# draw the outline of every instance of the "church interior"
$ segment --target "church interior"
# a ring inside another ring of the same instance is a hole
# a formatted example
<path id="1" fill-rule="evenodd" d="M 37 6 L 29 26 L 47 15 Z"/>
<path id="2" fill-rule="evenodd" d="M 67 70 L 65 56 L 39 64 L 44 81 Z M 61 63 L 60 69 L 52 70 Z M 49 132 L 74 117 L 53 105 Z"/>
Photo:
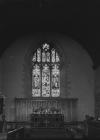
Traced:
<path id="1" fill-rule="evenodd" d="M 100 15 L 100 3 L 98 0 L 92 1 L 68 0 L 12 0 L 8 1 L 0 0 L 0 4 L 1 14 L 4 10 L 7 14 L 4 13 L 3 18 L 5 17 L 5 24 L 0 24 L 0 96 L 0 140 L 17 140 L 24 139 L 22 140 L 46 139 L 71 139 L 94 138 L 100 138 L 100 62 L 99 40 L 100 32 L 100 23 L 99 19 Z"/>

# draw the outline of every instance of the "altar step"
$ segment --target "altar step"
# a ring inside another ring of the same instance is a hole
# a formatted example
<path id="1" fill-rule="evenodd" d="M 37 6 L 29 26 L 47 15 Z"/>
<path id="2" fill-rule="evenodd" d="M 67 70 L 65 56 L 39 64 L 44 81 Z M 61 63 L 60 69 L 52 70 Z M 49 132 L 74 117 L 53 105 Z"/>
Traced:
<path id="1" fill-rule="evenodd" d="M 59 138 L 57 139 L 61 138 L 59 139 L 64 138 L 66 138 L 66 133 L 64 128 L 34 128 L 30 129 L 26 129 L 24 133 L 25 135 L 24 134 L 25 139 L 29 138 L 27 139 L 31 138 L 30 139 L 36 138 L 40 138 L 38 139 L 43 138 Z"/>

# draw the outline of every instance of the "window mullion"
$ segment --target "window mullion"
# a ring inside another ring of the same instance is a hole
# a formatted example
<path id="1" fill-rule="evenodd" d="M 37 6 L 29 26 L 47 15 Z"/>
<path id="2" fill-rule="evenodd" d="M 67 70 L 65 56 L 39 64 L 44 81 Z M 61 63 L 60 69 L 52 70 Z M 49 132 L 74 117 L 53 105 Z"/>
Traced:
<path id="1" fill-rule="evenodd" d="M 41 71 L 40 69 L 41 73 L 41 98 L 42 96 L 42 66 L 43 68 L 42 63 L 42 48 L 41 50 L 41 64 L 40 62 L 41 66 L 40 64 Z"/>

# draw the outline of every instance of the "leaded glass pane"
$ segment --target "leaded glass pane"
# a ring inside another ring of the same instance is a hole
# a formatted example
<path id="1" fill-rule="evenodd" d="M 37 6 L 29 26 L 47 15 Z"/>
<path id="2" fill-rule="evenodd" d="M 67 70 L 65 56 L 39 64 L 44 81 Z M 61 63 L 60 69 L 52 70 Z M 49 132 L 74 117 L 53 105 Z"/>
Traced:
<path id="1" fill-rule="evenodd" d="M 46 62 L 46 54 L 44 50 L 42 53 L 42 62 Z"/>
<path id="2" fill-rule="evenodd" d="M 60 95 L 60 90 L 58 89 L 52 89 L 52 97 L 59 97 Z"/>
<path id="3" fill-rule="evenodd" d="M 49 97 L 50 95 L 50 70 L 48 65 L 46 63 L 43 67 L 42 72 L 42 96 L 45 97 Z"/>
<path id="4" fill-rule="evenodd" d="M 56 62 L 59 62 L 59 57 L 57 51 L 56 54 Z"/>
<path id="5" fill-rule="evenodd" d="M 52 62 L 55 62 L 55 49 L 52 49 L 51 54 L 51 58 Z"/>
<path id="6" fill-rule="evenodd" d="M 41 48 L 37 49 L 37 62 L 40 62 L 41 60 L 41 49 L 39 49 Z"/>
<path id="7" fill-rule="evenodd" d="M 50 53 L 48 51 L 46 54 L 47 62 L 50 62 Z"/>
<path id="8" fill-rule="evenodd" d="M 52 78 L 51 89 L 51 93 L 53 97 L 58 97 L 60 93 L 60 75 L 59 66 L 56 64 L 54 64 L 52 68 Z"/>
<path id="9" fill-rule="evenodd" d="M 45 51 L 49 50 L 49 44 L 45 43 L 43 44 L 43 48 Z"/>
<path id="10" fill-rule="evenodd" d="M 33 56 L 32 61 L 35 62 L 36 62 L 36 52 Z"/>
<path id="11" fill-rule="evenodd" d="M 40 92 L 41 78 L 40 72 L 40 68 L 37 64 L 33 66 L 32 77 L 32 96 L 40 96 Z"/>

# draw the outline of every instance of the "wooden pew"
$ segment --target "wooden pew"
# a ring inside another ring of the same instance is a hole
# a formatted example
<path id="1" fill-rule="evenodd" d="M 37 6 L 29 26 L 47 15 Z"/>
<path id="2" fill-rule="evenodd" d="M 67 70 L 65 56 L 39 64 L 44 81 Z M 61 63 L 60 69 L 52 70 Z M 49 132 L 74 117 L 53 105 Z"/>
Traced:
<path id="1" fill-rule="evenodd" d="M 97 138 L 98 139 L 99 138 L 100 140 L 100 121 L 91 121 L 87 123 L 88 125 L 88 137 L 91 138 Z"/>
<path id="2" fill-rule="evenodd" d="M 24 136 L 24 129 L 25 128 L 22 127 L 18 128 L 8 132 L 7 135 L 7 140 L 18 140 L 23 138 Z"/>

